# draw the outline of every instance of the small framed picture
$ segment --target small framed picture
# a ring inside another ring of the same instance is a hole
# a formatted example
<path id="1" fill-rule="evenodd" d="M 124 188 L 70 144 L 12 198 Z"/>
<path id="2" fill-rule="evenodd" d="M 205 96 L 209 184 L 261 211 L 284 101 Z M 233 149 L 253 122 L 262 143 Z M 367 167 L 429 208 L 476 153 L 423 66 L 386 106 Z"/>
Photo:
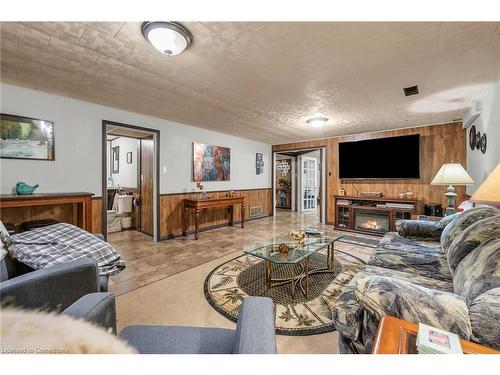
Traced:
<path id="1" fill-rule="evenodd" d="M 126 160 L 127 164 L 131 164 L 132 162 L 132 152 L 127 152 L 126 156 Z"/>
<path id="2" fill-rule="evenodd" d="M 112 148 L 112 173 L 114 174 L 118 174 L 119 172 L 119 146 L 116 146 Z"/>
<path id="3" fill-rule="evenodd" d="M 261 153 L 256 153 L 256 174 L 259 175 L 264 173 L 264 165 L 263 154 Z"/>

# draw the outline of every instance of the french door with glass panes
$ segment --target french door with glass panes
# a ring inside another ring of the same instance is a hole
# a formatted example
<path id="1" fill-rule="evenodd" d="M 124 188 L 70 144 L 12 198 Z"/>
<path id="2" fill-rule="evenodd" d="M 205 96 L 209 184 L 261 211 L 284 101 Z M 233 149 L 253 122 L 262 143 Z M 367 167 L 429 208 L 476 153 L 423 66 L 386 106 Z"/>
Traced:
<path id="1" fill-rule="evenodd" d="M 318 179 L 318 160 L 315 158 L 306 157 L 302 157 L 302 184 L 301 182 L 302 211 L 306 211 L 316 209 L 317 205 Z"/>

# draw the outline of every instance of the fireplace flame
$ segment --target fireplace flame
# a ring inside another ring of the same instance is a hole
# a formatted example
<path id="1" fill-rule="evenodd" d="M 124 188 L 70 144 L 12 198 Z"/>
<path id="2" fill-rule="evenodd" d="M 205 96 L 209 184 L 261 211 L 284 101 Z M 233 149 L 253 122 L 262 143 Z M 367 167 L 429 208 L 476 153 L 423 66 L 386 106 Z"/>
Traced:
<path id="1" fill-rule="evenodd" d="M 378 221 L 372 220 L 368 220 L 368 221 L 360 225 L 362 228 L 370 230 L 383 230 L 383 227 L 376 222 Z"/>

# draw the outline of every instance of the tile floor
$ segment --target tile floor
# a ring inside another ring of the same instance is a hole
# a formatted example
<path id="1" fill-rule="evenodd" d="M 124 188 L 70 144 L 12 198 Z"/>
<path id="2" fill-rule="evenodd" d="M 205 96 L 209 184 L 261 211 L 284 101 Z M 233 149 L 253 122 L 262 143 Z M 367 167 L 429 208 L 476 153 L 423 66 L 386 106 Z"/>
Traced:
<path id="1" fill-rule="evenodd" d="M 227 226 L 207 231 L 201 232 L 198 240 L 194 240 L 194 236 L 182 237 L 159 242 L 155 242 L 148 236 L 133 230 L 113 233 L 108 236 L 108 240 L 119 252 L 127 263 L 127 268 L 117 275 L 110 278 L 109 291 L 119 295 L 159 280 L 241 250 L 245 243 L 262 238 L 271 237 L 310 225 L 318 225 L 318 219 L 317 212 L 305 213 L 300 214 L 289 210 L 279 210 L 276 216 L 246 222 L 245 228 Z"/>

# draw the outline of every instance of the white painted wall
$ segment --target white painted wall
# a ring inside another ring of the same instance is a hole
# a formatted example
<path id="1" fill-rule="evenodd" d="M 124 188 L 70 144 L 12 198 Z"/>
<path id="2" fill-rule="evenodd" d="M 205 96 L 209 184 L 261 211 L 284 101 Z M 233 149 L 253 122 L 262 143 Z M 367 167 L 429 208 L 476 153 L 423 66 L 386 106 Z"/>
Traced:
<path id="1" fill-rule="evenodd" d="M 479 150 L 471 150 L 469 146 L 469 138 L 467 130 L 467 170 L 476 183 L 467 187 L 467 193 L 472 194 L 481 184 L 500 161 L 500 74 L 494 85 L 483 93 L 482 97 L 474 98 L 482 100 L 482 111 L 480 117 L 475 122 L 476 129 L 482 134 L 486 133 L 487 137 L 487 152 L 484 154 Z"/>
<path id="2" fill-rule="evenodd" d="M 114 186 L 118 186 L 130 188 L 138 188 L 138 180 L 137 172 L 138 168 L 137 163 L 137 154 L 139 139 L 124 137 L 119 137 L 111 140 L 111 148 L 118 146 L 119 148 L 119 173 L 111 173 L 112 180 Z M 132 152 L 132 163 L 128 164 L 127 161 L 127 153 Z M 112 153 L 108 153 L 108 162 L 107 164 L 110 171 L 112 171 L 111 166 L 111 160 L 109 159 L 112 155 Z"/>
<path id="3" fill-rule="evenodd" d="M 0 82 L 1 105 L 0 112 L 54 121 L 55 127 L 55 161 L 37 161 L 0 159 L 1 178 L 0 193 L 10 193 L 15 183 L 21 180 L 31 184 L 41 184 L 37 192 L 64 192 L 89 191 L 101 196 L 101 120 L 108 120 L 160 130 L 160 193 L 175 193 L 193 191 L 196 185 L 192 180 L 192 141 L 222 146 L 231 147 L 231 180 L 223 182 L 205 182 L 206 190 L 271 188 L 271 145 L 225 134 L 140 114 L 29 89 Z M 256 176 L 255 165 L 255 155 L 258 151 L 264 155 L 264 174 Z"/>

